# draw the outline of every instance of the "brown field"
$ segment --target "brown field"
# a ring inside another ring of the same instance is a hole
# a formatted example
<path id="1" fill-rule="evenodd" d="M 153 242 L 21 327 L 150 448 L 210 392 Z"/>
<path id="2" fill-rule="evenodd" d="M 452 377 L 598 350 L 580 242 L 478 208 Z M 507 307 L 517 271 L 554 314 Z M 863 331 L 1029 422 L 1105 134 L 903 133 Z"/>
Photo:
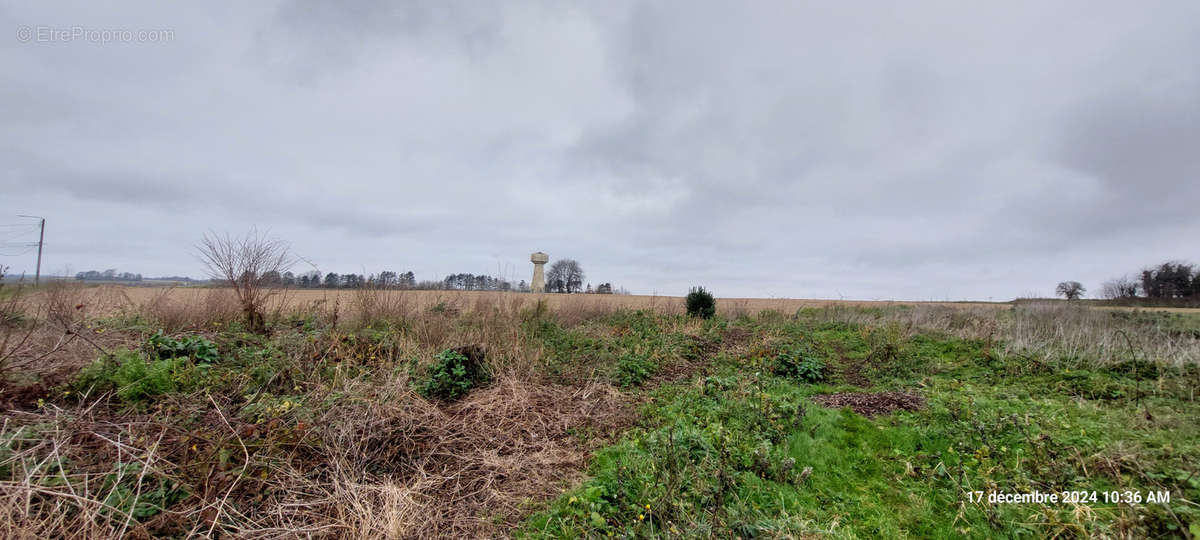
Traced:
<path id="1" fill-rule="evenodd" d="M 497 306 L 521 309 L 534 306 L 541 299 L 549 310 L 609 311 L 619 309 L 648 309 L 665 313 L 682 313 L 684 298 L 675 296 L 633 295 L 541 294 L 483 291 L 394 290 L 368 292 L 372 298 L 384 297 L 391 304 L 414 310 L 431 308 L 440 304 L 451 310 L 469 311 L 482 306 Z M 914 306 L 946 306 L 959 308 L 1006 309 L 1012 306 L 1011 302 L 962 301 L 958 302 L 884 300 L 878 301 L 780 298 L 718 298 L 718 313 L 725 316 L 754 315 L 764 311 L 792 313 L 802 308 L 844 308 Z M 104 285 L 94 288 L 94 298 L 100 299 L 101 311 L 128 308 L 141 308 L 158 302 L 190 306 L 219 303 L 216 297 L 230 294 L 228 289 L 189 287 L 162 288 Z M 347 314 L 353 314 L 366 294 L 353 290 L 304 289 L 283 289 L 273 299 L 273 308 L 285 311 L 307 309 L 326 311 L 336 308 Z M 1087 304 L 1092 309 L 1119 311 L 1141 310 L 1200 314 L 1200 308 L 1167 307 L 1107 306 Z"/>
<path id="2" fill-rule="evenodd" d="M 441 303 L 449 307 L 468 310 L 482 304 L 495 304 L 531 306 L 538 300 L 545 300 L 549 309 L 558 310 L 569 305 L 607 309 L 650 309 L 670 313 L 683 311 L 683 297 L 640 295 L 575 295 L 480 291 L 398 290 L 384 293 L 409 303 L 413 308 L 429 308 Z M 970 302 L 871 301 L 773 298 L 718 298 L 718 312 L 723 315 L 756 314 L 762 311 L 793 312 L 801 308 L 838 306 L 851 307 L 877 307 L 902 305 L 1007 307 L 1008 303 Z M 108 285 L 99 288 L 109 290 L 112 297 L 127 304 L 141 306 L 167 295 L 171 300 L 195 304 L 222 290 L 209 288 L 175 288 L 169 289 Z M 346 307 L 354 305 L 357 292 L 353 290 L 290 289 L 280 291 L 278 297 L 288 308 L 329 307 L 336 303 Z"/>

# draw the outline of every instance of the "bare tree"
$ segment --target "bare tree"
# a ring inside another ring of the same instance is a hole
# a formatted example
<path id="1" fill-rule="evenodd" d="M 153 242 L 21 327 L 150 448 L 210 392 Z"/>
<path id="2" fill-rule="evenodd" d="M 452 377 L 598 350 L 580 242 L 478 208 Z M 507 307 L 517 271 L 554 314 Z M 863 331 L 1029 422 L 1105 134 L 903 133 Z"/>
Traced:
<path id="1" fill-rule="evenodd" d="M 1078 300 L 1086 291 L 1082 284 L 1076 281 L 1065 281 L 1059 283 L 1056 288 L 1056 294 L 1064 296 L 1068 300 Z"/>
<path id="2" fill-rule="evenodd" d="M 1134 279 L 1128 276 L 1123 276 L 1109 280 L 1102 284 L 1100 295 L 1106 299 L 1114 299 L 1133 298 L 1138 295 L 1139 283 Z"/>
<path id="3" fill-rule="evenodd" d="M 290 245 L 283 241 L 267 237 L 256 230 L 252 230 L 243 237 L 235 238 L 228 235 L 206 234 L 197 248 L 199 256 L 213 279 L 232 288 L 251 331 L 258 332 L 265 331 L 264 309 L 268 300 L 280 291 L 273 286 L 276 278 L 296 262 L 290 251 Z"/>
<path id="4" fill-rule="evenodd" d="M 582 291 L 585 275 L 581 267 L 578 262 L 572 259 L 560 259 L 552 263 L 547 274 L 547 285 L 548 289 L 558 292 L 563 292 L 570 293 Z"/>

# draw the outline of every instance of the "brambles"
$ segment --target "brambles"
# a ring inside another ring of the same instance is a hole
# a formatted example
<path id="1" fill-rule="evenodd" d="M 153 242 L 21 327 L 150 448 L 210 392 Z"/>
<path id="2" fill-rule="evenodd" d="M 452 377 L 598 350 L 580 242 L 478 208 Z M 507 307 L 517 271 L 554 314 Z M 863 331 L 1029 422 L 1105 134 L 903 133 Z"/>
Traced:
<path id="1" fill-rule="evenodd" d="M 462 397 L 473 388 L 487 383 L 491 379 L 483 363 L 483 350 L 476 346 L 470 346 L 454 349 L 447 349 L 435 355 L 435 362 L 426 368 L 425 378 L 418 386 L 418 390 L 423 396 L 448 401 L 452 401 Z"/>
<path id="2" fill-rule="evenodd" d="M 826 363 L 807 346 L 802 344 L 794 344 L 785 347 L 776 354 L 772 368 L 773 372 L 777 375 L 811 383 L 822 382 L 826 377 Z"/>
<path id="3" fill-rule="evenodd" d="M 701 287 L 693 287 L 685 299 L 686 311 L 688 315 L 693 317 L 710 318 L 714 316 L 716 312 L 716 301 L 712 294 Z"/>

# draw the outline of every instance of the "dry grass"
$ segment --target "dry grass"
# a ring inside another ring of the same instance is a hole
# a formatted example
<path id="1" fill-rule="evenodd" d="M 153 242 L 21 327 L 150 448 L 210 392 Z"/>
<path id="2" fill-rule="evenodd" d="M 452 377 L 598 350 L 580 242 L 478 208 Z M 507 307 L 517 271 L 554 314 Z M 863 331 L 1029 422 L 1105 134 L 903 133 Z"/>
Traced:
<path id="1" fill-rule="evenodd" d="M 239 314 L 238 302 L 228 289 L 207 289 L 197 298 L 189 298 L 177 293 L 174 287 L 154 290 L 154 294 L 138 305 L 135 300 L 129 299 L 130 305 L 156 322 L 167 332 L 177 332 L 190 327 L 203 327 L 212 323 L 231 320 Z"/>
<path id="2" fill-rule="evenodd" d="M 128 336 L 104 335 L 90 325 L 98 314 L 115 313 L 133 305 L 120 288 L 90 288 L 67 282 L 53 282 L 41 290 L 31 294 L 20 291 L 12 291 L 0 310 L 6 323 L 0 325 L 0 382 L 11 377 L 26 380 L 41 380 L 49 384 L 60 382 L 62 377 L 91 362 L 97 354 L 128 341 Z M 0 402 L 5 401 L 4 385 L 0 383 Z"/>
<path id="3" fill-rule="evenodd" d="M 233 406 L 210 398 L 210 407 L 191 411 L 209 418 L 205 432 L 182 433 L 153 416 L 122 413 L 101 402 L 73 410 L 50 406 L 34 411 L 9 411 L 0 430 L 0 446 L 12 450 L 0 463 L 8 477 L 0 482 L 0 536 L 8 538 L 46 538 L 144 537 L 169 531 L 189 537 L 215 534 L 249 538 L 289 538 L 297 536 L 356 538 L 494 537 L 517 522 L 528 504 L 543 501 L 578 481 L 590 450 L 608 440 L 633 420 L 629 398 L 599 382 L 580 387 L 540 384 L 508 377 L 447 408 L 415 396 L 401 376 L 376 385 L 353 381 L 335 391 L 355 397 L 340 401 L 299 431 L 281 426 L 249 424 L 232 414 Z M 201 490 L 147 521 L 121 509 L 161 502 L 160 488 L 174 485 L 202 486 Z M 576 430 L 595 434 L 587 442 L 572 435 Z M 282 452 L 266 451 L 277 444 L 290 449 Z"/>
<path id="4" fill-rule="evenodd" d="M 1179 333 L 1154 320 L 1142 321 L 1114 316 L 1116 312 L 1055 303 L 1051 304 L 1029 304 L 1015 307 L 1003 333 L 1006 347 L 1010 353 L 1053 360 L 1069 367 L 1087 367 L 1136 360 L 1182 366 L 1200 364 L 1200 338 L 1195 334 Z"/>
<path id="5" fill-rule="evenodd" d="M 578 480 L 590 447 L 570 434 L 572 430 L 591 430 L 611 436 L 632 420 L 628 399 L 609 386 L 594 384 L 580 388 L 537 384 L 508 377 L 452 406 L 442 409 L 408 392 L 377 397 L 373 401 L 329 410 L 322 439 L 329 442 L 329 455 L 321 456 L 333 469 L 336 487 L 315 500 L 279 501 L 280 512 L 295 512 L 297 521 L 311 524 L 332 513 L 339 528 L 361 538 L 423 537 L 433 532 L 442 537 L 478 537 L 495 535 L 499 526 L 511 526 L 522 513 L 521 504 L 543 500 Z M 287 479 L 287 488 L 295 490 L 297 478 Z M 388 385 L 403 390 L 405 385 Z"/>
<path id="6" fill-rule="evenodd" d="M 895 322 L 906 337 L 918 331 L 935 331 L 964 338 L 1002 342 L 1006 353 L 1056 362 L 1067 367 L 1093 367 L 1134 360 L 1141 360 L 1179 366 L 1200 364 L 1200 339 L 1194 334 L 1176 332 L 1152 319 L 1144 321 L 1118 316 L 1128 310 L 1099 309 L 1062 302 L 1032 303 L 1014 305 L 937 305 L 893 306 L 867 310 L 834 305 L 819 309 L 813 315 L 826 320 L 877 326 L 881 323 Z"/>
<path id="7" fill-rule="evenodd" d="M 537 301 L 545 301 L 549 310 L 560 312 L 564 309 L 578 309 L 581 304 L 591 309 L 650 309 L 665 313 L 682 313 L 684 298 L 671 296 L 629 295 L 585 295 L 543 294 L 479 291 L 440 291 L 406 290 L 402 291 L 384 291 L 389 297 L 402 298 L 405 305 L 415 309 L 427 309 L 441 303 L 451 304 L 460 309 L 470 309 L 481 301 L 487 305 L 519 302 L 522 307 L 532 307 Z M 1008 304 L 874 301 L 824 300 L 765 298 L 718 298 L 718 314 L 725 316 L 755 315 L 762 311 L 775 311 L 793 313 L 800 308 L 833 306 L 856 307 L 881 307 L 907 305 L 966 307 L 975 306 L 1006 306 Z M 363 290 L 295 289 L 288 291 L 288 298 L 282 301 L 292 308 L 315 304 L 330 305 L 336 302 L 345 308 L 362 303 L 356 299 Z M 100 287 L 120 290 L 131 304 L 143 305 L 163 293 L 159 288 L 110 286 Z M 168 294 L 185 305 L 196 305 L 211 288 L 175 288 Z"/>

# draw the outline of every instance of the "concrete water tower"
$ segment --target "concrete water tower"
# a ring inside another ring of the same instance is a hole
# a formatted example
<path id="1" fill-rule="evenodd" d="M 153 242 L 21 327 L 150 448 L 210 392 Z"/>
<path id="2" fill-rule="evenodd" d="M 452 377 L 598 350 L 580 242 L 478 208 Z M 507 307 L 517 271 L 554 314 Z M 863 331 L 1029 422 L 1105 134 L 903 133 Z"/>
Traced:
<path id="1" fill-rule="evenodd" d="M 548 261 L 548 255 L 542 252 L 536 252 L 531 254 L 531 261 L 534 265 L 534 270 L 530 286 L 531 292 L 544 292 L 545 288 L 544 271 L 544 266 Z"/>

